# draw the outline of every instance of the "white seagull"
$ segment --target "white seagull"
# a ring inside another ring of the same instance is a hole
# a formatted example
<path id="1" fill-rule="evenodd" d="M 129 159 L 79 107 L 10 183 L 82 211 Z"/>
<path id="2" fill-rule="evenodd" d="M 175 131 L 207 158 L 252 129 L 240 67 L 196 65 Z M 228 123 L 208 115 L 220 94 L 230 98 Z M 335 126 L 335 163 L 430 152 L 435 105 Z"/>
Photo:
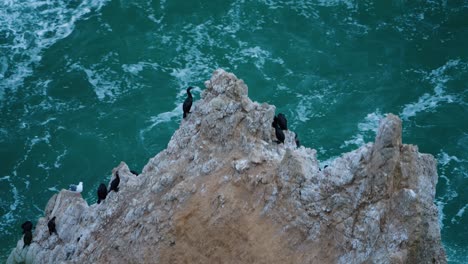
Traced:
<path id="1" fill-rule="evenodd" d="M 71 191 L 77 192 L 80 193 L 83 191 L 83 183 L 81 182 L 80 181 L 78 185 L 72 184 L 70 184 L 69 189 Z"/>

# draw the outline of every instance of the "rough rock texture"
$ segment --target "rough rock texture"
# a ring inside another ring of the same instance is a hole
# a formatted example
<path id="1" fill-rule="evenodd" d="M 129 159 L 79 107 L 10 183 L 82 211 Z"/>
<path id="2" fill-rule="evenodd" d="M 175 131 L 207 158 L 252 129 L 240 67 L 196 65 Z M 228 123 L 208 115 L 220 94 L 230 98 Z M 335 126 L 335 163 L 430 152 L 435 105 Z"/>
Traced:
<path id="1" fill-rule="evenodd" d="M 23 250 L 23 240 L 19 240 L 7 263 L 136 263 L 404 263 L 446 263 L 445 253 L 442 247 L 436 209 L 433 203 L 437 179 L 436 162 L 431 155 L 419 153 L 416 146 L 402 144 L 400 118 L 390 114 L 382 120 L 374 143 L 369 143 L 336 159 L 326 168 L 320 171 L 315 149 L 294 146 L 294 132 L 286 131 L 285 145 L 275 143 L 274 130 L 271 125 L 275 111 L 275 106 L 253 102 L 247 97 L 247 86 L 232 74 L 218 69 L 205 84 L 206 88 L 188 116 L 173 135 L 166 149 L 150 160 L 139 177 L 134 176 L 124 162 L 114 169 L 121 175 L 120 191 L 110 193 L 104 202 L 89 206 L 79 194 L 63 190 L 51 198 L 45 211 L 45 217 L 40 219 L 33 234 L 33 243 Z M 48 234 L 47 221 L 55 215 L 58 236 Z"/>

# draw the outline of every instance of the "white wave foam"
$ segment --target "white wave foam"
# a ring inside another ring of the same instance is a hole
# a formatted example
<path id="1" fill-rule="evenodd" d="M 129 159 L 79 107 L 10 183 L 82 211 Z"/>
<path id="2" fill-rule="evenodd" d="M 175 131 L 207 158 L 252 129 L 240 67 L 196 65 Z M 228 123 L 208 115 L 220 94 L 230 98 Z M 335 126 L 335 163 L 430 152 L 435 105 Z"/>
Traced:
<path id="1" fill-rule="evenodd" d="M 136 75 L 143 70 L 143 65 L 139 63 L 137 64 L 129 64 L 131 65 L 126 64 L 122 65 L 123 70 L 132 74 Z"/>
<path id="2" fill-rule="evenodd" d="M 139 132 L 140 138 L 142 141 L 145 139 L 144 135 L 150 131 L 155 127 L 161 124 L 171 122 L 174 120 L 181 119 L 183 114 L 182 108 L 183 100 L 185 100 L 186 94 L 186 89 L 180 89 L 177 95 L 175 106 L 171 111 L 161 113 L 155 116 L 150 117 L 149 121 L 150 125 Z M 199 87 L 193 86 L 192 94 L 199 94 L 203 91 Z"/>
<path id="3" fill-rule="evenodd" d="M 113 77 L 109 78 L 108 75 L 111 75 L 107 72 L 101 72 L 90 69 L 83 68 L 85 72 L 89 83 L 93 86 L 95 93 L 99 100 L 103 101 L 107 97 L 110 101 L 114 101 L 119 92 L 120 83 L 112 78 Z"/>
<path id="4" fill-rule="evenodd" d="M 465 204 L 465 206 L 463 206 L 451 220 L 451 223 L 454 224 L 459 223 L 460 220 L 464 214 L 466 209 L 468 208 L 468 204 Z"/>
<path id="5" fill-rule="evenodd" d="M 214 47 L 219 45 L 212 36 L 214 34 L 212 31 L 212 21 L 210 20 L 198 25 L 188 24 L 182 31 L 184 34 L 184 38 L 166 36 L 166 40 L 172 41 L 178 54 L 173 61 L 179 67 L 167 67 L 170 75 L 174 77 L 178 87 L 186 87 L 195 83 L 204 81 L 206 77 L 210 75 L 218 66 L 212 54 L 207 53 L 203 51 L 207 47 Z"/>
<path id="6" fill-rule="evenodd" d="M 255 47 L 248 46 L 248 43 L 243 42 L 239 42 L 240 47 L 233 52 L 224 56 L 234 65 L 249 63 L 253 63 L 258 70 L 263 73 L 265 80 L 271 80 L 272 78 L 263 72 L 266 63 L 275 64 L 279 65 L 286 70 L 284 60 L 280 57 L 274 57 L 271 52 L 259 46 L 253 46 Z"/>
<path id="7" fill-rule="evenodd" d="M 43 125 L 42 126 L 47 124 L 52 121 L 56 120 L 58 118 L 52 117 L 50 118 L 49 118 L 45 121 L 39 124 Z"/>
<path id="8" fill-rule="evenodd" d="M 116 100 L 117 96 L 121 94 L 121 90 L 122 82 L 118 76 L 122 75 L 111 70 L 107 67 L 102 67 L 101 63 L 92 65 L 90 67 L 86 67 L 78 63 L 74 63 L 76 64 L 71 65 L 69 71 L 73 70 L 80 71 L 84 72 L 90 85 L 93 87 L 93 90 L 97 97 L 101 101 L 113 102 Z M 103 64 L 107 61 L 115 54 L 110 53 L 102 58 Z"/>
<path id="9" fill-rule="evenodd" d="M 156 116 L 151 117 L 151 126 L 148 128 L 152 129 L 155 126 L 162 123 L 169 122 L 178 117 L 180 118 L 182 115 L 182 104 L 180 104 L 176 106 L 172 111 L 161 113 Z"/>
<path id="10" fill-rule="evenodd" d="M 364 136 L 361 134 L 356 134 L 358 135 L 354 135 L 350 140 L 345 140 L 343 144 L 339 147 L 341 148 L 345 148 L 349 146 L 360 146 L 364 144 L 365 144 Z"/>
<path id="11" fill-rule="evenodd" d="M 10 176 L 8 174 L 7 176 L 2 177 L 1 176 L 0 181 L 6 180 L 10 180 Z"/>
<path id="12" fill-rule="evenodd" d="M 196 65 L 191 65 L 184 68 L 174 68 L 170 74 L 172 76 L 177 80 L 178 80 L 179 84 L 184 87 L 190 85 L 188 84 L 192 83 L 195 78 L 197 78 L 199 69 Z"/>
<path id="13" fill-rule="evenodd" d="M 33 0 L 0 2 L 0 33 L 6 36 L 5 41 L 6 43 L 0 46 L 0 54 L 5 54 L 0 61 L 0 72 L 3 78 L 0 78 L 0 101 L 6 89 L 16 89 L 23 84 L 24 79 L 32 74 L 33 70 L 33 65 L 41 61 L 43 51 L 60 40 L 68 36 L 73 31 L 77 21 L 83 19 L 87 19 L 89 13 L 99 11 L 110 0 L 86 0 L 82 1 L 78 4 L 73 4 L 68 1 L 63 0 L 38 2 Z"/>
<path id="14" fill-rule="evenodd" d="M 58 155 L 54 163 L 54 167 L 57 168 L 59 168 L 61 166 L 61 162 L 62 160 L 68 152 L 69 151 L 65 150 L 59 155 Z"/>
<path id="15" fill-rule="evenodd" d="M 58 186 L 52 186 L 54 187 L 49 187 L 48 190 L 52 192 L 59 192 L 60 190 L 56 187 Z"/>
<path id="16" fill-rule="evenodd" d="M 134 75 L 138 75 L 141 71 L 143 71 L 145 67 L 147 67 L 156 70 L 161 68 L 161 66 L 160 65 L 156 63 L 144 62 L 139 62 L 136 64 L 124 64 L 123 63 L 122 68 L 124 71 Z"/>
<path id="17" fill-rule="evenodd" d="M 443 151 L 441 151 L 437 156 L 438 163 L 442 166 L 446 166 L 447 165 L 451 162 L 453 161 L 456 162 L 462 162 L 465 160 L 460 160 L 459 158 L 455 156 L 451 156 Z"/>
<path id="18" fill-rule="evenodd" d="M 380 112 L 378 108 L 376 111 L 367 115 L 362 122 L 358 123 L 358 131 L 360 132 L 355 135 L 349 140 L 345 140 L 343 144 L 339 148 L 345 148 L 349 146 L 361 146 L 365 144 L 365 138 L 371 136 L 375 137 L 375 135 L 378 130 L 380 120 L 384 118 L 384 117 Z"/>
<path id="19" fill-rule="evenodd" d="M 296 118 L 301 122 L 307 122 L 310 118 L 308 117 L 311 117 L 310 112 L 311 105 L 310 101 L 305 101 L 307 100 L 302 99 L 298 104 L 296 108 Z"/>
<path id="20" fill-rule="evenodd" d="M 43 137 L 33 136 L 35 137 L 30 140 L 30 148 L 34 147 L 37 144 L 41 142 L 46 142 L 44 143 L 49 144 L 50 142 L 51 135 L 50 134 L 48 131 L 46 131 L 44 136 Z"/>
<path id="21" fill-rule="evenodd" d="M 447 203 L 444 202 L 440 200 L 436 200 L 435 203 L 437 207 L 438 211 L 438 222 L 441 229 L 443 229 L 444 225 L 443 222 L 446 217 L 445 216 L 444 211 L 443 213 L 444 207 Z"/>
<path id="22" fill-rule="evenodd" d="M 446 251 L 447 261 L 447 263 L 454 264 L 465 264 L 467 263 L 468 249 L 466 246 L 457 244 L 457 243 L 453 241 L 452 240 L 450 244 L 447 240 L 444 244 L 444 247 Z"/>
<path id="23" fill-rule="evenodd" d="M 379 109 L 378 109 L 374 112 L 369 114 L 365 117 L 363 122 L 358 123 L 358 130 L 362 132 L 371 131 L 376 133 L 378 130 L 379 125 L 380 121 L 381 120 L 385 117 L 381 114 Z"/>
<path id="24" fill-rule="evenodd" d="M 352 0 L 317 0 L 318 5 L 326 7 L 337 6 L 345 6 L 349 9 L 356 9 L 357 7 L 357 2 Z"/>
<path id="25" fill-rule="evenodd" d="M 37 167 L 41 168 L 45 170 L 46 170 L 46 171 L 51 169 L 46 163 L 42 162 L 38 163 Z"/>
<path id="26" fill-rule="evenodd" d="M 140 140 L 143 141 L 145 140 L 145 134 L 152 130 L 154 127 L 162 123 L 165 123 L 170 122 L 175 119 L 181 117 L 183 112 L 182 109 L 182 103 L 180 103 L 172 110 L 168 112 L 164 112 L 159 114 L 156 116 L 152 116 L 149 121 L 151 124 L 147 127 L 145 128 L 140 130 L 139 134 L 140 136 Z"/>
<path id="27" fill-rule="evenodd" d="M 319 16 L 318 7 L 344 7 L 350 10 L 357 10 L 357 2 L 352 0 L 317 0 L 313 1 L 303 0 L 297 0 L 293 1 L 289 0 L 262 0 L 263 4 L 264 4 L 270 9 L 288 9 L 297 12 L 297 14 L 306 18 L 318 18 Z"/>
<path id="28" fill-rule="evenodd" d="M 462 217 L 465 211 L 465 210 L 468 206 L 468 204 L 467 204 L 457 212 L 456 216 L 458 217 Z"/>
<path id="29" fill-rule="evenodd" d="M 434 88 L 434 94 L 425 93 L 419 98 L 417 102 L 405 105 L 400 115 L 405 121 L 412 117 L 416 116 L 418 112 L 434 111 L 443 103 L 450 103 L 457 102 L 458 100 L 456 95 L 451 95 L 446 93 L 445 88 L 448 81 L 452 80 L 452 76 L 450 75 L 450 71 L 459 67 L 465 68 L 467 66 L 459 61 L 461 60 L 449 60 L 447 63 L 440 67 L 431 71 L 428 73 L 424 73 L 423 80 L 428 81 Z"/>
<path id="30" fill-rule="evenodd" d="M 305 122 L 309 120 L 314 117 L 323 117 L 324 113 L 318 110 L 317 106 L 323 105 L 325 103 L 329 104 L 333 104 L 335 101 L 327 99 L 330 94 L 332 89 L 325 88 L 325 89 L 316 90 L 312 91 L 312 94 L 303 94 L 299 93 L 295 95 L 299 100 L 295 109 L 297 119 L 301 122 Z M 286 87 L 282 86 L 282 89 L 286 89 Z"/>
<path id="31" fill-rule="evenodd" d="M 418 102 L 405 105 L 404 109 L 400 115 L 404 120 L 408 120 L 411 116 L 412 117 L 416 116 L 418 112 L 430 111 L 434 111 L 441 103 L 446 102 L 450 103 L 454 101 L 454 97 L 447 95 L 431 95 L 425 92 L 418 100 Z"/>
<path id="32" fill-rule="evenodd" d="M 254 63 L 257 68 L 258 69 L 262 69 L 264 66 L 266 60 L 271 57 L 271 53 L 267 51 L 264 50 L 258 46 L 254 46 L 256 47 L 252 47 L 241 50 L 240 53 L 242 56 L 247 57 L 253 59 Z"/>
<path id="33" fill-rule="evenodd" d="M 458 197 L 459 195 L 453 188 L 452 184 L 449 178 L 442 174 L 438 177 L 445 180 L 446 190 L 443 196 L 437 197 L 435 203 L 437 206 L 439 214 L 439 218 L 438 219 L 441 230 L 444 226 L 444 225 L 443 221 L 446 219 L 446 215 L 444 213 L 444 209 L 445 205 L 446 205 L 454 199 Z"/>
<path id="34" fill-rule="evenodd" d="M 11 195 L 13 196 L 13 203 L 9 205 L 9 210 L 6 214 L 2 215 L 0 223 L 0 230 L 2 230 L 6 227 L 10 225 L 15 221 L 15 216 L 14 212 L 18 207 L 21 203 L 21 198 L 17 189 L 13 184 L 10 177 L 8 176 L 0 179 L 1 180 L 7 180 L 10 186 Z"/>

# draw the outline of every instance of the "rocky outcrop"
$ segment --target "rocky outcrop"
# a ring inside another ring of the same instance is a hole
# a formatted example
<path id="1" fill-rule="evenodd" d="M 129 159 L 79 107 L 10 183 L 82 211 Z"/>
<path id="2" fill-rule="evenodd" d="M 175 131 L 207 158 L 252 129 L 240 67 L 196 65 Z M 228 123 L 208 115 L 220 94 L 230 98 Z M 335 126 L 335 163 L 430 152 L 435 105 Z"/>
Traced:
<path id="1" fill-rule="evenodd" d="M 120 171 L 120 192 L 111 192 L 101 204 L 88 205 L 79 194 L 63 190 L 51 198 L 45 211 L 45 216 L 38 221 L 32 244 L 24 249 L 21 239 L 12 253 L 7 263 L 25 262 L 30 263 L 447 263 L 441 243 L 436 208 L 433 203 L 437 179 L 436 162 L 431 155 L 419 153 L 416 146 L 402 144 L 401 120 L 390 113 L 382 120 L 374 143 L 369 143 L 336 159 L 326 168 L 321 170 L 314 149 L 295 146 L 293 131 L 286 131 L 286 144 L 277 144 L 272 125 L 275 106 L 252 102 L 247 95 L 247 86 L 233 75 L 218 69 L 205 84 L 206 88 L 188 116 L 173 135 L 166 149 L 150 159 L 140 176 L 134 176 L 123 161 L 114 171 Z M 48 235 L 47 220 L 55 215 L 58 235 Z"/>

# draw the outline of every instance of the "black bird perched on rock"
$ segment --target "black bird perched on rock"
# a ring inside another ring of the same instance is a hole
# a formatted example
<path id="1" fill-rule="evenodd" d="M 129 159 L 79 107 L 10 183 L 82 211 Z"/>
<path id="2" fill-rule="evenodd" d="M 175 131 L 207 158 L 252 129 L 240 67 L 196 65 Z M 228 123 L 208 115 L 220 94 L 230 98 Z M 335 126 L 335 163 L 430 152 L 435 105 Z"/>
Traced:
<path id="1" fill-rule="evenodd" d="M 32 232 L 30 231 L 25 231 L 23 239 L 24 244 L 23 248 L 25 248 L 25 247 L 30 245 L 32 241 Z"/>
<path id="2" fill-rule="evenodd" d="M 103 199 L 104 201 L 106 197 L 108 193 L 108 191 L 106 185 L 103 183 L 101 183 L 98 188 L 97 193 L 98 199 L 97 203 L 100 204 L 100 203 Z M 112 182 L 111 185 L 112 187 Z"/>
<path id="3" fill-rule="evenodd" d="M 53 218 L 49 220 L 47 225 L 49 230 L 50 235 L 52 235 L 54 232 L 57 236 L 58 235 L 56 230 L 56 226 L 55 221 L 56 217 L 54 216 Z"/>
<path id="4" fill-rule="evenodd" d="M 32 231 L 33 225 L 31 221 L 25 221 L 21 226 L 21 227 L 23 230 L 24 237 L 23 238 L 24 245 L 23 248 L 30 245 L 32 241 Z"/>
<path id="5" fill-rule="evenodd" d="M 300 141 L 299 141 L 297 133 L 295 135 L 295 139 L 296 147 L 299 148 L 300 146 Z"/>
<path id="6" fill-rule="evenodd" d="M 32 231 L 33 225 L 31 221 L 28 221 L 24 222 L 21 226 L 21 227 L 23 230 L 23 234 L 24 234 L 28 231 Z"/>
<path id="7" fill-rule="evenodd" d="M 278 144 L 281 143 L 283 143 L 284 145 L 285 136 L 278 123 L 276 123 L 275 126 L 275 134 L 278 140 Z"/>
<path id="8" fill-rule="evenodd" d="M 277 123 L 282 130 L 288 130 L 287 125 L 287 120 L 284 114 L 280 113 L 277 116 Z"/>
<path id="9" fill-rule="evenodd" d="M 193 87 L 188 87 L 186 91 L 187 91 L 187 97 L 184 102 L 183 105 L 183 118 L 186 118 L 187 114 L 191 112 L 190 111 L 193 101 L 193 98 L 191 93 L 190 92 L 191 89 L 193 89 Z"/>
<path id="10" fill-rule="evenodd" d="M 120 179 L 118 171 L 116 171 L 114 180 L 112 180 L 111 185 L 109 191 L 109 192 L 113 191 L 118 192 L 119 189 L 118 186 L 120 182 Z"/>
<path id="11" fill-rule="evenodd" d="M 277 116 L 274 116 L 274 119 L 272 123 L 272 127 L 275 128 L 278 122 L 278 120 Z"/>

